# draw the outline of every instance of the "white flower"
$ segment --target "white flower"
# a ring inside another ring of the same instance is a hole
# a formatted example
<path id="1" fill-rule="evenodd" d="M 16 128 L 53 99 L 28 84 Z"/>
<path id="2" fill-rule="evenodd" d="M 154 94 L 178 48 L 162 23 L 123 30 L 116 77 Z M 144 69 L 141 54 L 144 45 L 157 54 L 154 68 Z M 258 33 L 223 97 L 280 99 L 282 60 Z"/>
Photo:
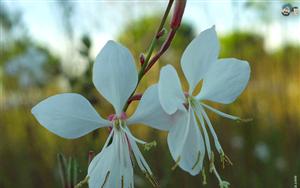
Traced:
<path id="1" fill-rule="evenodd" d="M 153 185 L 157 184 L 149 167 L 142 155 L 136 143 L 147 144 L 133 136 L 127 126 L 136 123 L 142 123 L 161 130 L 169 130 L 170 126 L 176 121 L 175 116 L 171 116 L 164 112 L 158 100 L 158 89 L 155 85 L 150 87 L 144 94 L 134 114 L 129 119 L 122 110 L 129 97 L 136 87 L 138 79 L 133 57 L 128 49 L 110 40 L 101 51 L 97 57 L 93 70 L 93 81 L 98 91 L 113 105 L 115 112 L 109 121 L 102 118 L 85 98 L 79 94 L 69 93 L 61 94 L 50 97 L 36 105 L 32 110 L 32 112 L 40 124 L 52 132 L 64 138 L 77 138 L 86 134 L 98 128 L 111 126 L 113 127 L 102 150 L 93 160 L 89 166 L 88 171 L 88 182 L 90 188 L 109 187 L 120 188 L 134 187 L 132 161 L 134 158 L 138 165 Z M 108 144 L 111 139 L 112 143 Z"/>
<path id="2" fill-rule="evenodd" d="M 181 61 L 181 67 L 189 85 L 189 89 L 187 93 L 182 92 L 180 81 L 175 69 L 170 65 L 163 67 L 160 73 L 159 87 L 159 100 L 164 110 L 169 114 L 173 114 L 178 111 L 185 111 L 186 115 L 186 122 L 182 124 L 177 123 L 170 131 L 168 138 L 168 145 L 173 158 L 180 167 L 192 175 L 198 174 L 203 167 L 203 160 L 207 151 L 210 162 L 210 170 L 217 174 L 213 161 L 213 155 L 211 147 L 207 127 L 213 137 L 216 149 L 221 155 L 223 161 L 227 159 L 219 142 L 211 122 L 208 117 L 205 109 L 211 110 L 221 116 L 235 120 L 240 120 L 240 118 L 235 116 L 229 115 L 219 111 L 203 103 L 204 99 L 224 104 L 228 104 L 234 101 L 241 93 L 245 88 L 248 82 L 250 75 L 250 68 L 248 62 L 232 58 L 224 59 L 218 59 L 219 51 L 219 45 L 214 26 L 204 31 L 190 43 L 184 52 Z M 193 96 L 193 92 L 196 86 L 202 79 L 203 81 L 201 90 L 197 95 Z M 196 116 L 199 121 L 197 123 Z"/>

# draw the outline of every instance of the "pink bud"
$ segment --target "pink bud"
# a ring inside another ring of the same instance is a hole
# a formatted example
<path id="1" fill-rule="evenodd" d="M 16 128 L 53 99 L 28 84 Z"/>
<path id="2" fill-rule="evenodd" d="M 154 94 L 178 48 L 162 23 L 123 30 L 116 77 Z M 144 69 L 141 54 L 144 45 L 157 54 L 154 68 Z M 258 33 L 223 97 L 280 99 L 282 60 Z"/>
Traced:
<path id="1" fill-rule="evenodd" d="M 88 156 L 88 164 L 90 164 L 93 159 L 95 155 L 95 152 L 93 151 L 89 151 Z"/>
<path id="2" fill-rule="evenodd" d="M 161 37 L 166 33 L 166 29 L 164 28 L 158 32 L 156 36 L 157 39 Z"/>
<path id="3" fill-rule="evenodd" d="M 142 66 L 145 62 L 145 57 L 143 53 L 141 53 L 139 59 L 140 57 L 140 62 Z"/>
<path id="4" fill-rule="evenodd" d="M 186 0 L 176 0 L 176 2 L 173 15 L 171 22 L 171 27 L 172 29 L 176 29 L 180 26 L 183 15 L 185 8 L 186 4 Z"/>

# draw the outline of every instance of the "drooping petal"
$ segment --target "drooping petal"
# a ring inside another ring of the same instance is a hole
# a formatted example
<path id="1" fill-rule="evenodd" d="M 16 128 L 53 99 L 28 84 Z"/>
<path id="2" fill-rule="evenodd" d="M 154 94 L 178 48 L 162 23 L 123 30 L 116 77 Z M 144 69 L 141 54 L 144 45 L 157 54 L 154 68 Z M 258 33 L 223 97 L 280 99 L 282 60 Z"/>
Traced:
<path id="1" fill-rule="evenodd" d="M 82 96 L 78 94 L 72 93 L 65 93 L 52 96 L 44 100 L 32 108 L 31 112 L 35 116 L 39 123 L 50 131 L 62 137 L 67 138 L 77 138 L 86 134 L 98 128 L 108 126 L 109 122 L 101 118 L 89 102 L 89 101 Z"/>
<path id="2" fill-rule="evenodd" d="M 97 56 L 93 69 L 93 81 L 97 89 L 104 97 L 107 100 L 113 105 L 117 114 L 120 115 L 125 104 L 127 100 L 135 88 L 137 83 L 137 73 L 133 57 L 128 49 L 117 43 L 113 41 L 108 41 L 106 44 Z"/>
<path id="3" fill-rule="evenodd" d="M 203 167 L 203 161 L 205 154 L 205 150 L 204 141 L 201 133 L 197 125 L 194 113 L 190 107 L 189 111 L 186 117 L 185 121 L 177 122 L 174 126 L 170 131 L 168 135 L 168 143 L 171 154 L 173 158 L 179 165 L 182 169 L 188 172 L 192 175 L 197 175 Z"/>
<path id="4" fill-rule="evenodd" d="M 120 131 L 114 131 L 113 142 L 109 146 L 104 148 L 93 160 L 89 166 L 88 170 L 89 182 L 89 188 L 97 188 L 101 187 L 106 188 L 116 187 L 117 188 L 134 187 L 132 162 L 130 158 L 128 141 L 124 133 Z"/>
<path id="5" fill-rule="evenodd" d="M 104 149 L 97 155 L 94 158 L 90 164 L 88 170 L 88 174 L 89 180 L 88 180 L 90 188 L 95 188 L 104 187 L 104 185 L 107 185 L 108 180 L 112 178 L 112 172 L 110 168 L 111 168 L 112 161 L 111 161 L 114 156 L 113 150 L 115 146 L 111 145 L 106 148 L 102 148 Z"/>
<path id="6" fill-rule="evenodd" d="M 176 112 L 178 108 L 182 106 L 185 101 L 185 97 L 183 92 L 179 78 L 176 71 L 173 66 L 169 65 L 167 65 L 161 69 L 160 73 L 160 77 L 158 85 L 158 90 L 160 103 L 165 111 L 169 114 L 172 114 Z"/>
<path id="7" fill-rule="evenodd" d="M 179 114 L 183 112 L 179 111 L 172 115 L 167 114 L 162 108 L 158 98 L 158 88 L 157 84 L 154 85 L 150 86 L 145 92 L 135 112 L 128 120 L 128 124 L 130 124 L 141 123 L 160 130 L 169 130 L 172 126 L 176 122 L 178 118 L 180 118 Z"/>
<path id="8" fill-rule="evenodd" d="M 233 102 L 241 93 L 245 88 L 249 80 L 250 76 L 250 67 L 247 61 L 244 61 L 232 58 L 226 59 L 221 59 L 216 62 L 210 69 L 204 78 L 203 85 L 200 92 L 196 98 L 200 100 L 209 100 L 220 103 L 227 104 Z"/>
<path id="9" fill-rule="evenodd" d="M 219 53 L 219 49 L 220 49 L 216 33 L 214 26 L 202 32 L 194 39 L 192 41 L 185 50 L 182 56 L 181 61 L 181 66 L 187 80 L 189 84 L 189 94 L 193 94 L 192 93 L 195 87 L 208 71 L 210 66 L 217 60 Z"/>

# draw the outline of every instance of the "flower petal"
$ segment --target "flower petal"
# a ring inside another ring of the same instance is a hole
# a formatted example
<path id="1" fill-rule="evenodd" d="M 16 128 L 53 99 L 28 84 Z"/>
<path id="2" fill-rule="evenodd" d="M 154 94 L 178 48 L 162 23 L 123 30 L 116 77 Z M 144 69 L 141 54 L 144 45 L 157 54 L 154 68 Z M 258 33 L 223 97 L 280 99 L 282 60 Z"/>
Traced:
<path id="1" fill-rule="evenodd" d="M 101 118 L 89 102 L 89 101 L 82 96 L 78 94 L 72 93 L 66 93 L 49 97 L 38 104 L 32 108 L 31 112 L 35 116 L 39 123 L 50 131 L 62 137 L 67 138 L 77 138 L 82 136 L 98 128 L 108 126 L 109 122 Z"/>
<path id="2" fill-rule="evenodd" d="M 128 120 L 128 125 L 130 124 L 141 123 L 160 130 L 169 130 L 173 124 L 177 121 L 177 117 L 180 117 L 176 114 L 180 114 L 182 112 L 175 113 L 174 115 L 170 115 L 165 112 L 162 108 L 158 98 L 158 88 L 157 84 L 150 86 L 145 92 L 135 112 Z"/>
<path id="3" fill-rule="evenodd" d="M 111 161 L 114 156 L 113 149 L 113 145 L 111 145 L 106 148 L 103 148 L 103 149 L 100 153 L 96 155 L 92 161 L 89 166 L 88 171 L 89 180 L 88 180 L 90 188 L 98 188 L 104 186 L 102 185 L 107 185 L 108 178 L 109 179 L 111 179 L 111 173 L 112 173 L 110 168 L 111 168 L 112 161 Z"/>
<path id="4" fill-rule="evenodd" d="M 241 93 L 245 88 L 249 80 L 250 76 L 250 67 L 247 61 L 244 61 L 232 58 L 226 59 L 220 59 L 211 67 L 209 71 L 205 76 L 202 87 L 200 92 L 196 98 L 200 100 L 209 100 L 220 103 L 227 104 L 233 102 Z"/>
<path id="5" fill-rule="evenodd" d="M 204 141 L 201 133 L 198 127 L 193 110 L 189 107 L 189 111 L 186 115 L 185 121 L 178 121 L 170 131 L 168 135 L 168 143 L 171 154 L 173 158 L 179 165 L 182 169 L 188 172 L 192 175 L 197 175 L 200 171 L 202 169 L 204 156 L 205 156 L 205 150 Z"/>
<path id="6" fill-rule="evenodd" d="M 163 109 L 169 114 L 173 114 L 177 111 L 178 107 L 182 107 L 183 103 L 185 102 L 185 98 L 181 85 L 179 78 L 176 71 L 174 67 L 170 65 L 167 65 L 161 69 L 160 73 L 160 77 L 158 85 L 159 99 Z"/>
<path id="7" fill-rule="evenodd" d="M 195 87 L 204 76 L 209 69 L 210 66 L 217 60 L 219 53 L 219 49 L 220 49 L 216 32 L 214 26 L 202 32 L 191 42 L 185 50 L 182 56 L 181 61 L 181 66 L 187 80 L 189 84 L 189 94 L 193 94 L 192 93 Z"/>
<path id="8" fill-rule="evenodd" d="M 125 133 L 118 131 L 114 131 L 113 142 L 109 146 L 104 148 L 93 160 L 89 166 L 88 170 L 89 182 L 89 188 L 95 188 L 104 187 L 108 188 L 113 187 L 119 188 L 128 187 L 134 187 L 133 174 L 133 170 L 132 163 L 130 158 L 129 147 L 127 139 Z"/>
<path id="9" fill-rule="evenodd" d="M 115 110 L 118 115 L 122 112 L 122 108 L 123 108 L 127 100 L 135 88 L 137 83 L 137 73 L 133 57 L 128 49 L 117 43 L 113 41 L 108 41 L 98 55 L 95 62 L 93 69 L 93 81 L 98 91 L 114 106 Z"/>

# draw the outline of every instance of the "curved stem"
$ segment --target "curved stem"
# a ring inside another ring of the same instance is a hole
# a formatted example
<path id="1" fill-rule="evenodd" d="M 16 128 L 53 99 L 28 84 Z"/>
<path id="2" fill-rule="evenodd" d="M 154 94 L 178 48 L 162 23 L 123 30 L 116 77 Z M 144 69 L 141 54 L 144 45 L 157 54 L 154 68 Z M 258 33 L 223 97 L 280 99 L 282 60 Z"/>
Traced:
<path id="1" fill-rule="evenodd" d="M 164 42 L 157 54 L 150 60 L 151 57 L 154 49 L 156 46 L 159 39 L 162 35 L 161 33 L 165 24 L 167 18 L 169 14 L 171 8 L 173 4 L 174 0 L 169 0 L 168 6 L 167 7 L 160 24 L 158 28 L 154 37 L 153 38 L 149 48 L 148 47 L 147 55 L 144 62 L 143 63 L 138 75 L 138 81 L 136 87 L 133 92 L 130 96 L 127 103 L 125 105 L 123 109 L 124 113 L 127 110 L 130 104 L 129 100 L 134 94 L 140 82 L 144 76 L 158 60 L 164 53 L 169 47 L 172 41 L 173 40 L 177 30 L 180 26 L 184 11 L 185 10 L 186 0 L 177 0 L 176 3 L 175 7 L 174 12 L 170 26 L 170 31 L 167 38 Z"/>
<path id="2" fill-rule="evenodd" d="M 160 24 L 155 34 L 147 51 L 147 55 L 146 56 L 145 61 L 142 66 L 141 69 L 138 74 L 138 81 L 136 87 L 131 95 L 128 100 L 133 96 L 141 80 L 145 74 L 145 70 L 147 66 L 154 49 L 159 39 L 159 34 L 160 32 L 163 28 L 165 24 L 167 18 L 169 14 L 171 8 L 173 4 L 174 0 L 169 0 L 169 2 L 162 19 Z M 124 113 L 128 108 L 130 104 L 130 103 L 127 102 L 124 107 L 123 109 Z"/>
<path id="3" fill-rule="evenodd" d="M 169 47 L 175 35 L 177 30 L 175 29 L 171 29 L 170 33 L 168 35 L 167 39 L 163 44 L 159 51 L 150 61 L 147 67 L 144 72 L 145 75 L 157 61 Z"/>
<path id="4" fill-rule="evenodd" d="M 139 94 L 141 93 L 137 94 L 136 94 L 129 98 L 127 102 L 128 104 L 129 106 L 131 102 L 139 100 L 142 98 L 143 94 Z"/>

